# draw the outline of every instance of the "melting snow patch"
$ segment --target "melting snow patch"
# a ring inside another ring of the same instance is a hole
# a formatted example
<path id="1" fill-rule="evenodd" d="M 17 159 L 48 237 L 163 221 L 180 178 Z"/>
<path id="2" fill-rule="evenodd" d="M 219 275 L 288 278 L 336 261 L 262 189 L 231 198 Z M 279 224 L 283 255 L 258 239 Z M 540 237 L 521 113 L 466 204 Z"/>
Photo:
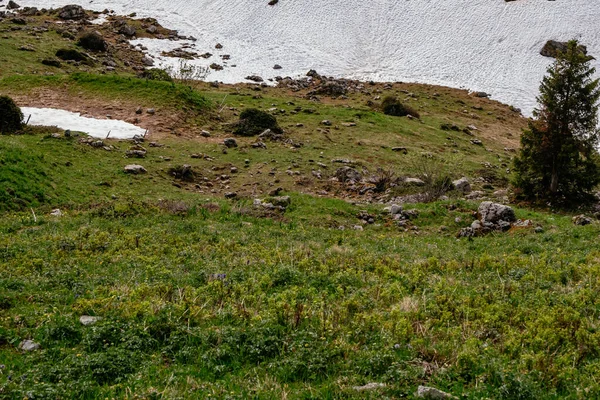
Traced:
<path id="1" fill-rule="evenodd" d="M 103 120 L 81 116 L 80 114 L 58 109 L 42 108 L 20 107 L 26 119 L 31 115 L 29 124 L 34 125 L 56 126 L 63 129 L 68 129 L 86 133 L 92 137 L 105 138 L 110 130 L 110 138 L 121 139 L 126 139 L 131 138 L 136 135 L 144 135 L 145 129 L 123 121 L 117 120 Z"/>

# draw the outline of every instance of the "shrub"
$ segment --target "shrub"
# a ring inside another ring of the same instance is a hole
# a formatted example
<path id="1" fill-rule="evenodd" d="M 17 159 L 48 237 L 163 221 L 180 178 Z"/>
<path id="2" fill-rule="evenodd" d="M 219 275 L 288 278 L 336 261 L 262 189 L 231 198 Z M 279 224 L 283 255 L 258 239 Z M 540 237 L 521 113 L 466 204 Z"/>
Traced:
<path id="1" fill-rule="evenodd" d="M 108 47 L 107 43 L 101 35 L 95 32 L 87 32 L 82 35 L 78 40 L 77 45 L 82 47 L 87 50 L 94 51 L 106 51 Z"/>
<path id="2" fill-rule="evenodd" d="M 234 134 L 242 136 L 252 136 L 257 135 L 268 129 L 269 129 L 275 133 L 282 133 L 282 129 L 278 125 L 276 118 L 267 112 L 252 108 L 243 110 L 240 115 L 240 119 L 234 132 Z"/>
<path id="3" fill-rule="evenodd" d="M 20 109 L 9 96 L 0 96 L 0 133 L 5 134 L 12 133 L 21 129 L 22 125 L 23 115 Z"/>
<path id="4" fill-rule="evenodd" d="M 150 68 L 152 69 L 147 69 L 142 72 L 139 76 L 142 78 L 149 80 L 153 80 L 171 82 L 174 80 L 172 78 L 166 70 L 158 68 Z"/>
<path id="5" fill-rule="evenodd" d="M 402 104 L 397 98 L 392 96 L 388 96 L 383 99 L 382 104 L 382 109 L 385 115 L 398 116 L 400 117 L 410 115 L 417 118 L 420 118 L 420 114 L 415 110 L 412 107 Z"/>
<path id="6" fill-rule="evenodd" d="M 76 61 L 91 65 L 93 64 L 92 60 L 85 54 L 81 52 L 74 49 L 59 49 L 55 55 L 59 58 L 66 61 Z"/>

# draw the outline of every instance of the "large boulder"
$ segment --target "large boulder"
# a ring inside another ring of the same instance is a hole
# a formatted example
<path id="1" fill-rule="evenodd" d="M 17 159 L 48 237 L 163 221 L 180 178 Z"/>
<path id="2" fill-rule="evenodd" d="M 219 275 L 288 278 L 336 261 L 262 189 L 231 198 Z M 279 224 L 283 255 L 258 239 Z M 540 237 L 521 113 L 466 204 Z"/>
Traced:
<path id="1" fill-rule="evenodd" d="M 549 40 L 543 47 L 540 52 L 541 55 L 547 57 L 555 58 L 561 53 L 566 52 L 568 44 L 567 42 L 561 42 L 553 40 Z M 584 55 L 586 55 L 589 60 L 593 60 L 595 58 L 587 55 L 587 47 L 583 45 L 579 45 L 578 50 Z"/>
<path id="2" fill-rule="evenodd" d="M 497 224 L 501 221 L 508 222 L 512 222 L 516 221 L 516 217 L 514 211 L 511 207 L 497 203 L 487 201 L 481 203 L 478 209 L 478 214 L 480 215 L 480 219 L 482 223 L 486 223 Z"/>

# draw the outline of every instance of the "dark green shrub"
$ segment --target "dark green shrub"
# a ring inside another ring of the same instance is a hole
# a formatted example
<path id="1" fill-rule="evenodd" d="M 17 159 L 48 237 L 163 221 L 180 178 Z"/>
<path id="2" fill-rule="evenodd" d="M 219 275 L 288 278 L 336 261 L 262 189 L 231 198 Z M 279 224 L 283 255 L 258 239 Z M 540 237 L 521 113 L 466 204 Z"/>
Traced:
<path id="1" fill-rule="evenodd" d="M 152 69 L 147 69 L 142 72 L 139 76 L 141 78 L 152 80 L 171 82 L 173 81 L 172 77 L 168 74 L 168 72 L 163 69 L 157 68 L 150 68 Z"/>
<path id="2" fill-rule="evenodd" d="M 94 51 L 106 51 L 108 47 L 107 43 L 101 35 L 95 32 L 87 32 L 82 35 L 78 40 L 77 45 L 82 47 L 87 50 Z"/>
<path id="3" fill-rule="evenodd" d="M 421 118 L 420 117 L 419 113 L 411 107 L 403 104 L 395 97 L 391 96 L 383 98 L 382 105 L 382 109 L 385 115 L 398 116 L 400 117 L 410 115 L 417 118 Z"/>
<path id="4" fill-rule="evenodd" d="M 9 96 L 0 96 L 0 133 L 5 134 L 12 133 L 21 129 L 22 125 L 23 115 L 20 109 Z"/>
<path id="5" fill-rule="evenodd" d="M 74 49 L 59 49 L 55 55 L 59 58 L 66 61 L 76 61 L 81 62 L 85 64 L 92 65 L 93 63 L 91 59 L 85 54 L 81 52 Z"/>
<path id="6" fill-rule="evenodd" d="M 240 119 L 234 132 L 234 134 L 242 136 L 252 136 L 257 135 L 268 129 L 269 129 L 275 133 L 282 133 L 282 129 L 278 125 L 276 118 L 267 112 L 252 108 L 243 110 L 240 115 Z"/>

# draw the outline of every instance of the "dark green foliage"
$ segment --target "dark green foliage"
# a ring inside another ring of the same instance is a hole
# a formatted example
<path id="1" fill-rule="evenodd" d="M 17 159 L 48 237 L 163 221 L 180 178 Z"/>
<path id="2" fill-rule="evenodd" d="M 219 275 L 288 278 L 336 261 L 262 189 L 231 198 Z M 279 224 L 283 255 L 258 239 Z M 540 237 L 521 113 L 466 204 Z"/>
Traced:
<path id="1" fill-rule="evenodd" d="M 268 129 L 269 129 L 275 133 L 282 133 L 282 129 L 278 125 L 276 118 L 267 112 L 252 108 L 243 110 L 240 115 L 240 119 L 234 132 L 236 135 L 245 136 L 252 136 L 257 135 Z"/>
<path id="2" fill-rule="evenodd" d="M 0 133 L 3 134 L 12 133 L 21 129 L 23 117 L 23 115 L 20 109 L 9 96 L 0 96 Z"/>
<path id="3" fill-rule="evenodd" d="M 389 96 L 383 99 L 381 107 L 383 111 L 386 115 L 403 117 L 404 116 L 410 115 L 416 118 L 420 118 L 420 114 L 415 110 L 411 107 L 403 104 L 395 97 Z"/>
<path id="4" fill-rule="evenodd" d="M 585 201 L 600 181 L 600 172 L 596 147 L 599 139 L 597 124 L 598 102 L 600 98 L 599 80 L 592 79 L 595 69 L 590 67 L 588 58 L 578 50 L 577 41 L 569 41 L 566 52 L 559 54 L 557 60 L 548 70 L 540 86 L 539 108 L 534 111 L 535 120 L 531 122 L 521 138 L 521 151 L 514 163 L 516 175 L 514 182 L 518 195 L 527 200 L 540 200 L 551 201 L 556 204 L 573 205 Z"/>
<path id="5" fill-rule="evenodd" d="M 40 62 L 44 65 L 51 66 L 59 68 L 61 67 L 61 63 L 59 60 L 51 58 L 48 58 L 44 59 Z"/>
<path id="6" fill-rule="evenodd" d="M 168 72 L 163 69 L 157 68 L 150 68 L 152 69 L 147 69 L 142 72 L 139 76 L 144 79 L 162 81 L 171 82 L 173 81 L 172 77 L 168 74 Z"/>
<path id="7" fill-rule="evenodd" d="M 102 36 L 95 32 L 87 32 L 82 35 L 78 40 L 77 45 L 82 47 L 87 50 L 94 51 L 102 52 L 106 51 L 108 47 L 107 43 Z"/>
<path id="8" fill-rule="evenodd" d="M 73 49 L 60 49 L 54 54 L 59 58 L 66 61 L 72 61 L 81 62 L 89 65 L 93 65 L 93 61 L 85 54 L 77 50 Z"/>

